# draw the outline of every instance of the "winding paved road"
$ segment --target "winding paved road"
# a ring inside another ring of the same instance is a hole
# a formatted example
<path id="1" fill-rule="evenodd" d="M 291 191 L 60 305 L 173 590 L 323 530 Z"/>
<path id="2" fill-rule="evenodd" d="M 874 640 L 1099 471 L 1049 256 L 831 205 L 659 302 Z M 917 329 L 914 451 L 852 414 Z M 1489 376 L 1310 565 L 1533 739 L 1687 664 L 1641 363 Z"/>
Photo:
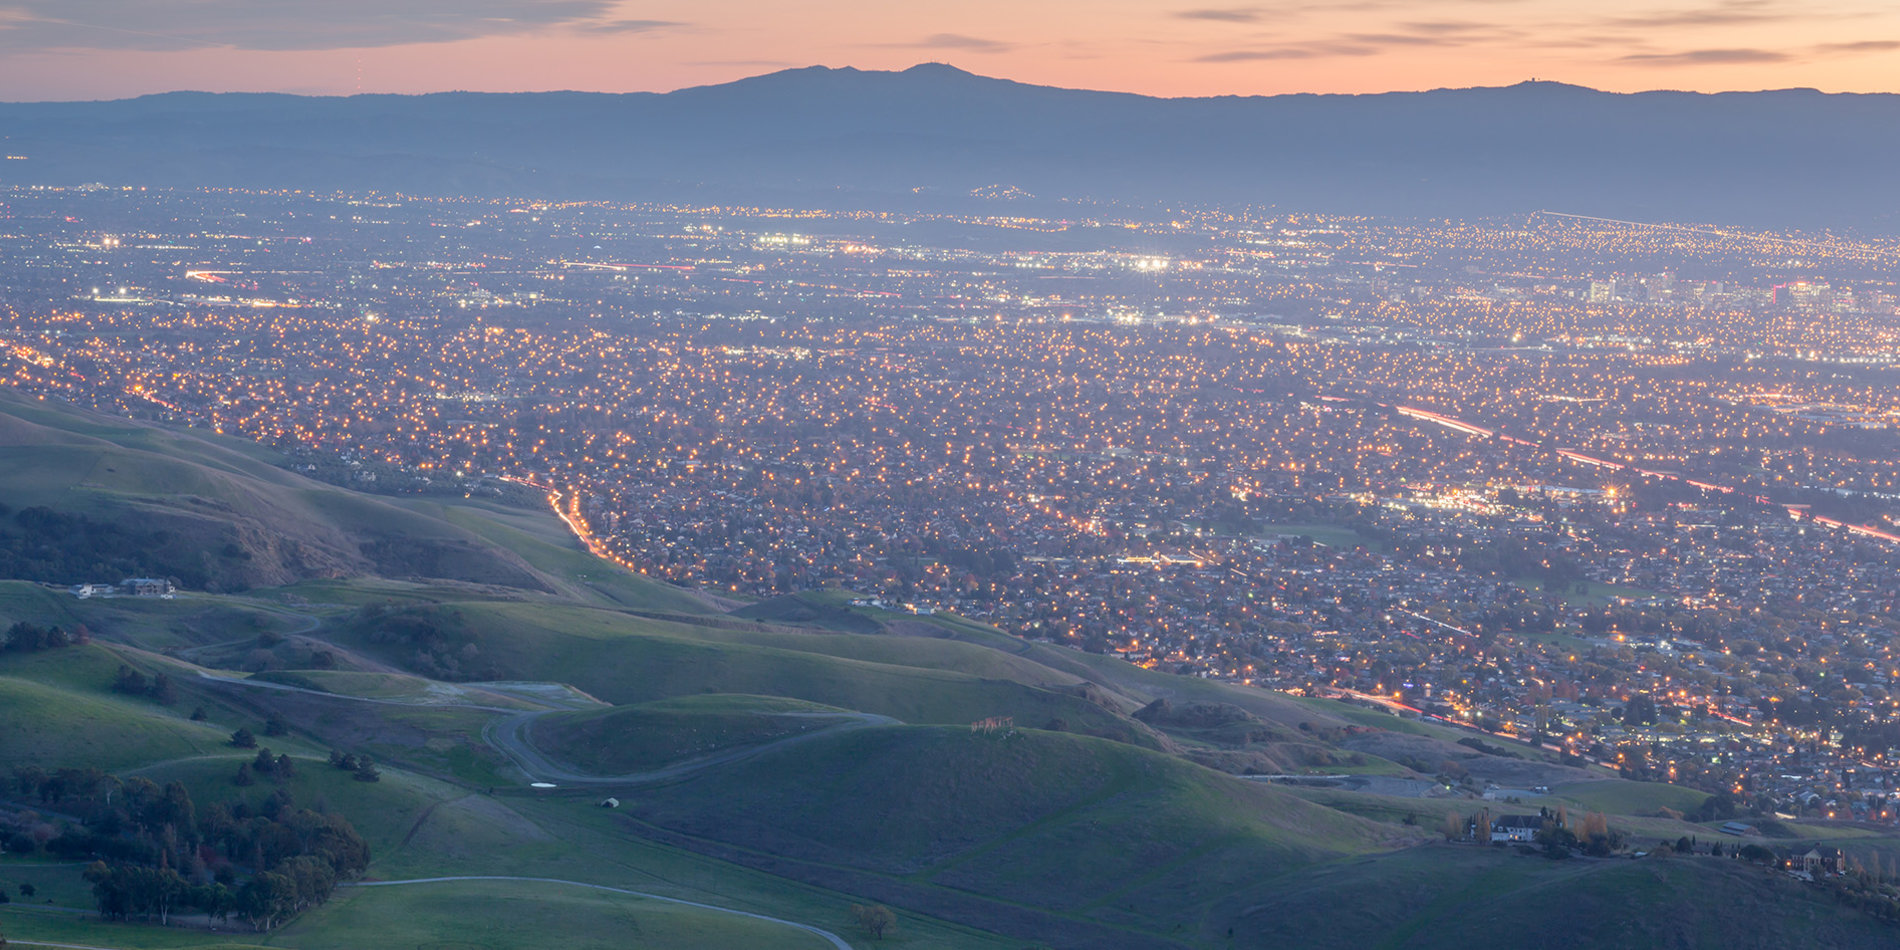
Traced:
<path id="1" fill-rule="evenodd" d="M 200 671 L 199 675 L 208 681 L 233 686 L 302 693 L 330 698 L 385 705 L 462 708 L 510 714 L 506 718 L 488 723 L 483 729 L 483 739 L 514 761 L 531 779 L 584 786 L 629 786 L 666 780 L 709 767 L 738 761 L 789 745 L 854 730 L 902 723 L 891 717 L 866 713 L 782 713 L 778 715 L 841 720 L 834 725 L 758 745 L 678 763 L 667 767 L 619 776 L 599 776 L 576 772 L 550 761 L 524 737 L 528 726 L 537 718 L 558 710 L 530 711 L 472 704 L 425 703 L 337 694 L 247 678 L 222 677 Z M 802 930 L 828 941 L 837 950 L 852 950 L 851 945 L 836 934 L 811 925 L 695 901 L 577 881 L 533 877 L 468 875 L 379 882 L 363 882 L 341 885 L 348 887 L 379 887 L 463 881 L 512 881 L 557 884 L 586 888 L 750 918 Z M 66 948 L 70 950 L 116 950 L 112 948 L 15 940 L 14 944 Z"/>
<path id="2" fill-rule="evenodd" d="M 848 712 L 828 713 L 778 713 L 788 717 L 840 719 L 835 725 L 765 743 L 677 763 L 663 768 L 615 776 L 602 776 L 573 771 L 550 760 L 526 739 L 527 728 L 534 720 L 559 710 L 524 711 L 514 708 L 465 703 L 429 703 L 398 699 L 373 698 L 334 693 L 256 679 L 218 676 L 200 670 L 198 674 L 205 681 L 222 685 L 307 694 L 324 698 L 372 704 L 427 708 L 457 708 L 509 714 L 507 718 L 485 724 L 482 731 L 483 739 L 514 762 L 531 780 L 582 786 L 623 786 L 645 784 L 671 779 L 706 768 L 739 761 L 792 744 L 863 728 L 902 724 L 900 720 L 876 714 Z"/>

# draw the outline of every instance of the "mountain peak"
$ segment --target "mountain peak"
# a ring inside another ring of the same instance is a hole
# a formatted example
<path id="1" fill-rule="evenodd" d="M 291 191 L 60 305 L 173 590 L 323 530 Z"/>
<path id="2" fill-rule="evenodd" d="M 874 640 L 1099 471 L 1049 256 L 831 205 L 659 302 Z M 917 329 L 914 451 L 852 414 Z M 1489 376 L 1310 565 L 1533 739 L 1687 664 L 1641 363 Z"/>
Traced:
<path id="1" fill-rule="evenodd" d="M 914 65 L 902 71 L 903 75 L 920 76 L 931 76 L 965 78 L 980 78 L 975 74 L 946 63 L 932 61 Z"/>
<path id="2" fill-rule="evenodd" d="M 1531 78 L 1501 88 L 1513 91 L 1540 92 L 1584 93 L 1598 94 L 1602 91 L 1591 87 L 1551 80 Z"/>

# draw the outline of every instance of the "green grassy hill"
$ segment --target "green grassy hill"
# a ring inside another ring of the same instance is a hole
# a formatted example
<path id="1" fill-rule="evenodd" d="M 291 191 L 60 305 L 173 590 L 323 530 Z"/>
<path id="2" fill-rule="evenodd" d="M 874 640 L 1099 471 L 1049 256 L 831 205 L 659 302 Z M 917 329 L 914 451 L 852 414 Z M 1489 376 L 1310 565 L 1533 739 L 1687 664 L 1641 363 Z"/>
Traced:
<path id="1" fill-rule="evenodd" d="M 634 575 L 586 554 L 549 512 L 474 502 L 376 498 L 309 481 L 277 467 L 270 451 L 221 438 L 162 430 L 0 394 L 0 621 L 87 628 L 91 642 L 34 653 L 0 652 L 0 766 L 92 767 L 185 786 L 200 804 L 281 797 L 348 817 L 372 846 L 371 880 L 520 874 L 569 882 L 455 880 L 351 890 L 271 935 L 225 934 L 98 921 L 77 865 L 0 853 L 0 883 L 35 883 L 54 906 L 0 905 L 0 928 L 15 938 L 117 948 L 252 944 L 308 950 L 372 944 L 496 950 L 549 946 L 828 946 L 809 931 L 709 908 L 727 908 L 831 929 L 859 948 L 878 945 L 850 923 L 850 905 L 877 901 L 896 908 L 904 950 L 1315 946 L 1429 948 L 1533 941 L 1554 946 L 1875 946 L 1900 931 L 1830 902 L 1827 892 L 1724 859 L 1547 859 L 1500 848 L 1430 844 L 1445 813 L 1479 808 L 1473 793 L 1406 781 L 1323 788 L 1250 782 L 1214 769 L 1416 777 L 1452 762 L 1470 775 L 1556 788 L 1549 802 L 1610 811 L 1613 827 L 1647 841 L 1710 830 L 1660 813 L 1698 805 L 1697 792 L 1570 771 L 1529 747 L 1460 745 L 1471 734 L 1363 708 L 1141 669 L 1116 658 L 1023 641 L 973 620 L 853 608 L 845 591 L 812 592 L 740 606 Z M 78 600 L 47 584 L 182 571 L 203 585 L 176 601 Z M 236 768 L 256 755 L 227 741 L 239 726 L 296 763 L 294 778 L 238 787 Z M 1786 832 L 1892 860 L 1900 838 L 1869 827 L 1793 825 Z M 170 702 L 113 690 L 120 665 L 171 680 Z M 36 828 L 51 814 L 0 793 L 0 819 L 11 833 Z M 383 778 L 365 783 L 326 762 L 331 750 L 374 757 Z M 996 716 L 1014 725 L 980 733 L 969 724 Z M 508 743 L 522 734 L 554 765 Z M 565 763 L 562 782 L 530 784 Z M 706 903 L 699 909 L 628 892 Z M 1453 798 L 1400 798 L 1406 788 Z"/>
<path id="2" fill-rule="evenodd" d="M 489 602 L 473 602 L 409 609 L 392 616 L 366 618 L 338 632 L 349 645 L 398 663 L 414 661 L 416 635 L 439 637 L 459 664 L 471 665 L 480 677 L 566 682 L 612 703 L 630 704 L 710 692 L 787 697 L 919 723 L 963 724 L 1004 715 L 1032 727 L 1059 723 L 1074 731 L 1157 747 L 1166 741 L 1110 704 L 1092 701 L 1073 688 L 1073 678 L 996 652 L 950 643 L 926 642 L 910 663 L 905 661 L 903 640 L 774 632 L 745 623 L 732 627 L 653 620 L 607 610 Z M 963 672 L 945 650 L 958 652 L 977 673 Z M 836 655 L 853 652 L 890 659 L 886 662 Z"/>
<path id="3" fill-rule="evenodd" d="M 1221 899 L 1238 887 L 1347 855 L 1398 847 L 1406 833 L 1299 800 L 1278 789 L 1239 780 L 1149 750 L 1085 737 L 1029 730 L 992 733 L 945 727 L 883 727 L 827 736 L 700 773 L 667 787 L 632 793 L 629 812 L 646 828 L 743 861 L 753 859 L 793 876 L 819 881 L 844 880 L 915 907 L 960 912 L 973 922 L 1050 939 L 1067 928 L 1102 946 L 1112 932 L 1129 928 L 1146 934 L 1122 945 L 1171 936 L 1193 916 L 1187 910 Z"/>
<path id="4" fill-rule="evenodd" d="M 0 720 L 12 727 L 0 730 L 0 761 L 9 767 L 33 765 L 44 768 L 97 766 L 111 771 L 165 759 L 213 753 L 228 748 L 229 734 L 240 725 L 261 730 L 264 716 L 220 701 L 213 691 L 205 690 L 187 668 L 130 648 L 95 642 L 34 653 L 0 652 Z M 174 684 L 172 702 L 165 705 L 147 695 L 129 695 L 112 690 L 120 667 L 126 665 L 145 675 L 164 672 Z M 192 711 L 203 707 L 210 718 L 202 722 L 190 721 Z"/>
<path id="5" fill-rule="evenodd" d="M 678 762 L 751 747 L 852 721 L 844 709 L 780 697 L 706 694 L 582 712 L 557 713 L 533 721 L 529 736 L 537 748 L 589 773 L 611 776 L 655 769 Z"/>
<path id="6" fill-rule="evenodd" d="M 1701 857 L 1634 861 L 1629 859 L 1550 861 L 1498 849 L 1432 846 L 1403 853 L 1336 863 L 1242 893 L 1209 913 L 1202 935 L 1222 946 L 1376 947 L 1397 950 L 1445 950 L 1497 943 L 1581 950 L 1604 947 L 1765 948 L 1795 943 L 1842 948 L 1890 947 L 1896 938 L 1893 926 L 1836 904 L 1821 890 L 1738 861 Z"/>
<path id="7" fill-rule="evenodd" d="M 6 511 L 0 511 L 0 567 L 13 578 L 69 584 L 87 580 L 114 582 L 129 574 L 177 577 L 186 587 L 228 591 L 288 584 L 299 580 L 370 575 L 435 578 L 580 598 L 639 601 L 681 610 L 705 610 L 697 600 L 661 584 L 623 575 L 611 581 L 612 598 L 563 573 L 584 558 L 570 539 L 551 540 L 492 523 L 501 544 L 444 517 L 445 506 L 404 505 L 310 481 L 270 463 L 271 452 L 231 440 L 137 424 L 0 393 L 0 479 Z"/>
<path id="8" fill-rule="evenodd" d="M 145 701 L 108 695 L 82 695 L 15 678 L 0 676 L 0 719 L 11 726 L 0 730 L 0 759 L 10 767 L 38 766 L 43 768 L 92 766 L 111 770 L 134 766 L 154 759 L 204 754 L 225 746 L 228 732 L 154 709 Z"/>
<path id="9" fill-rule="evenodd" d="M 823 950 L 832 946 L 820 937 L 779 924 L 570 885 L 512 881 L 469 881 L 355 889 L 282 931 L 277 940 L 300 950 L 357 950 L 365 945 L 362 935 L 375 934 L 376 945 L 389 947 L 472 948 L 555 945 L 576 950 L 620 950 L 632 946 L 648 950 L 697 950 L 709 947 L 742 947 L 763 950 Z"/>

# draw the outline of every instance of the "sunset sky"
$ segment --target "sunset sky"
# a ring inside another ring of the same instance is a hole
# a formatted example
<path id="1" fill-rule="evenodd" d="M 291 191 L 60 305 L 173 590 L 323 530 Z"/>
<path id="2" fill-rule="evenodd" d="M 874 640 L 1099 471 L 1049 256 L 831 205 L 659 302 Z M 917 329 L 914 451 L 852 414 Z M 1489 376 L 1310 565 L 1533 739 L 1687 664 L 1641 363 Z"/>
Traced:
<path id="1" fill-rule="evenodd" d="M 1806 86 L 1831 91 L 1900 91 L 1900 4 L 1890 0 L 1595 0 L 1290 0 L 1234 5 L 1148 0 L 808 0 L 792 4 L 781 0 L 0 0 L 0 101 L 111 98 L 180 89 L 314 93 L 550 90 L 640 91 L 715 83 L 792 66 L 825 65 L 891 70 L 930 60 L 1024 82 L 1172 96 L 1381 91 L 1506 84 L 1537 77 L 1620 91 L 1666 88 L 1708 91 Z"/>

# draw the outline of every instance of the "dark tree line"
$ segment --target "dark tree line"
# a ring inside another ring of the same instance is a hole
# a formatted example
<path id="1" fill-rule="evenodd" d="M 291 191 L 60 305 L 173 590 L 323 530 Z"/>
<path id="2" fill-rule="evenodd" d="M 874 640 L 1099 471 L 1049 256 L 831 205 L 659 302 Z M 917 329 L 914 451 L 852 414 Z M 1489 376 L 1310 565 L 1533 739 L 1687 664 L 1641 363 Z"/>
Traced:
<path id="1" fill-rule="evenodd" d="M 261 777 L 280 785 L 287 783 L 295 774 L 295 765 L 288 754 L 273 755 L 267 747 L 259 750 L 252 762 L 240 763 L 232 782 L 239 786 L 249 786 L 255 784 L 257 778 Z"/>
<path id="2" fill-rule="evenodd" d="M 380 781 L 380 771 L 369 756 L 347 753 L 333 749 L 329 757 L 329 763 L 332 767 L 353 773 L 352 777 L 357 781 L 370 782 Z"/>
<path id="3" fill-rule="evenodd" d="M 365 630 L 372 642 L 401 645 L 410 649 L 407 664 L 416 671 L 435 678 L 457 681 L 498 679 L 505 678 L 502 670 L 482 653 L 479 633 L 471 627 L 458 609 L 433 607 L 399 607 L 386 604 L 371 604 L 358 609 L 351 624 Z"/>
<path id="4" fill-rule="evenodd" d="M 20 620 L 7 629 L 3 649 L 8 652 L 36 652 L 62 648 L 78 643 L 86 643 L 89 639 L 89 633 L 82 624 L 70 632 L 57 625 L 47 627 Z"/>
<path id="5" fill-rule="evenodd" d="M 14 511 L 0 503 L 0 576 L 40 582 L 67 583 L 82 579 L 110 579 L 129 576 L 173 577 L 184 586 L 202 588 L 208 581 L 203 554 L 167 530 L 142 530 L 115 523 L 95 521 L 83 514 L 69 514 L 39 505 Z"/>
<path id="6" fill-rule="evenodd" d="M 167 919 L 176 912 L 197 911 L 223 919 L 235 914 L 261 931 L 329 898 L 338 882 L 360 876 L 370 861 L 369 847 L 344 817 L 297 807 L 289 789 L 277 788 L 257 807 L 240 800 L 199 809 L 181 783 L 157 784 L 141 778 L 119 779 L 95 768 L 48 771 L 31 767 L 14 770 L 13 785 L 17 792 L 77 817 L 49 835 L 41 823 L 39 833 L 18 831 L 7 840 L 8 849 L 94 860 L 84 873 L 103 916 L 109 919 Z M 245 763 L 280 780 L 290 775 L 290 759 L 262 750 L 254 763 Z"/>
<path id="7" fill-rule="evenodd" d="M 155 673 L 148 676 L 123 663 L 118 669 L 112 687 L 113 691 L 124 694 L 148 698 L 163 705 L 170 705 L 176 702 L 177 696 L 171 679 L 163 673 Z"/>

